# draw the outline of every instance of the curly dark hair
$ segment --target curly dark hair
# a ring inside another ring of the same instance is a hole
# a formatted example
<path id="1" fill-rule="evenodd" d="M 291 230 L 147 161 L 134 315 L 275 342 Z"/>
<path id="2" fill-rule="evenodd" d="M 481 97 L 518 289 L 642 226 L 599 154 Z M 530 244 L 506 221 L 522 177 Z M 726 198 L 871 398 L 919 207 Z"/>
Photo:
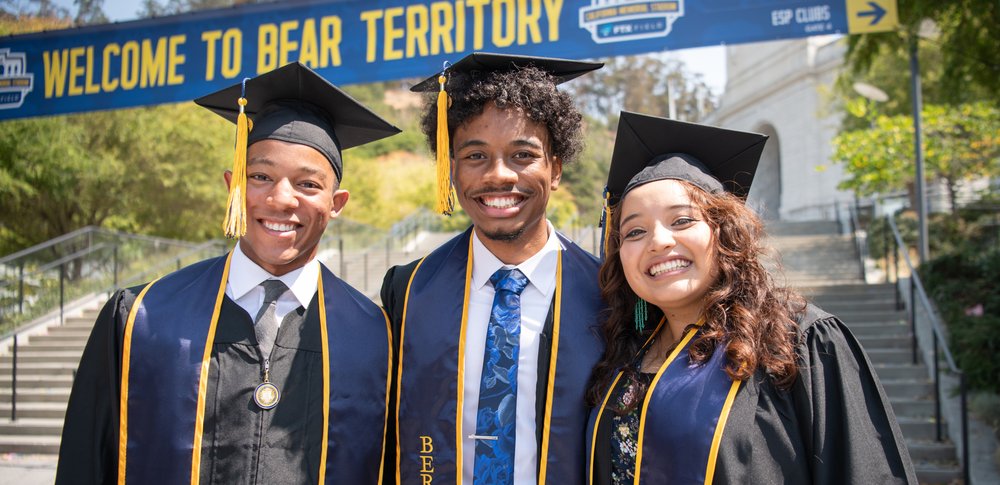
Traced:
<path id="1" fill-rule="evenodd" d="M 469 120 L 481 114 L 487 104 L 491 102 L 501 109 L 519 109 L 535 122 L 545 125 L 549 134 L 552 154 L 560 158 L 563 163 L 572 161 L 582 149 L 582 117 L 573 104 L 569 95 L 557 89 L 555 78 L 544 70 L 531 66 L 507 71 L 480 71 L 454 73 L 447 81 L 446 88 L 451 98 L 451 103 L 448 112 L 448 124 L 449 138 L 453 138 L 456 129 Z M 428 140 L 432 152 L 437 153 L 438 148 L 436 139 L 437 117 L 436 103 L 429 100 L 425 105 L 425 110 L 421 120 L 421 127 Z M 432 97 L 436 98 L 437 93 L 432 93 Z"/>
<path id="2" fill-rule="evenodd" d="M 751 378 L 759 368 L 780 388 L 788 389 L 797 377 L 798 363 L 795 349 L 801 336 L 796 319 L 805 309 L 805 300 L 791 289 L 778 287 L 760 260 L 765 249 L 763 224 L 754 212 L 746 207 L 743 200 L 727 192 L 711 194 L 685 181 L 679 181 L 686 187 L 693 205 L 698 208 L 712 230 L 717 264 L 717 275 L 704 298 L 704 329 L 688 348 L 692 362 L 705 363 L 721 343 L 726 353 L 726 372 L 732 380 Z M 654 330 L 655 325 L 648 325 L 642 334 L 634 330 L 633 309 L 638 298 L 626 280 L 620 257 L 620 236 L 619 231 L 621 202 L 612 208 L 606 256 L 599 273 L 602 296 L 609 307 L 601 327 L 606 343 L 605 354 L 594 369 L 587 397 L 589 404 L 599 406 L 618 370 L 623 371 L 624 382 L 632 382 L 644 396 L 645 386 L 632 363 L 641 347 Z M 664 314 L 650 304 L 648 322 L 658 322 Z M 635 399 L 619 412 L 630 412 L 639 403 Z"/>

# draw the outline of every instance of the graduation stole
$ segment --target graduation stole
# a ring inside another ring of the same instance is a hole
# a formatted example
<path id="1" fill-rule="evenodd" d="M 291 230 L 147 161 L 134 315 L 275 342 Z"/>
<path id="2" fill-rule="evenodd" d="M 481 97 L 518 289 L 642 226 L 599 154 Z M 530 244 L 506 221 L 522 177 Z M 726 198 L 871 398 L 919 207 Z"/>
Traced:
<path id="1" fill-rule="evenodd" d="M 228 277 L 232 254 L 198 263 L 149 283 L 136 298 L 124 327 L 121 372 L 118 481 L 119 485 L 161 483 L 198 485 L 199 481 L 207 382 L 215 334 Z M 317 290 L 322 346 L 324 399 L 323 436 L 318 475 L 322 484 L 328 475 L 344 483 L 375 483 L 381 480 L 388 387 L 386 379 L 391 363 L 388 320 L 380 308 L 321 266 Z M 360 450 L 380 450 L 377 454 Z"/>
<path id="2" fill-rule="evenodd" d="M 696 327 L 688 331 L 658 370 L 647 390 L 641 408 L 634 479 L 634 485 L 667 483 L 674 484 L 711 484 L 723 431 L 733 402 L 742 381 L 732 381 L 724 370 L 725 352 L 719 347 L 707 362 L 700 364 L 690 364 L 688 356 L 689 344 L 700 329 Z M 588 484 L 594 482 L 593 471 L 594 449 L 608 443 L 597 443 L 597 432 L 601 417 L 623 373 L 619 371 L 602 401 L 601 406 L 592 411 L 588 429 L 590 435 Z M 665 323 L 664 318 L 652 334 L 657 335 Z M 651 335 L 640 351 L 639 356 L 653 340 Z"/>
<path id="3" fill-rule="evenodd" d="M 463 483 L 463 458 L 462 447 L 462 438 L 476 430 L 462 430 L 465 370 L 465 341 L 472 270 L 471 229 L 441 246 L 417 264 L 408 284 L 400 333 L 401 345 L 397 384 L 397 483 Z M 602 345 L 591 329 L 601 308 L 596 272 L 597 260 L 557 234 L 566 249 L 559 252 L 552 324 L 551 347 L 544 415 L 535 421 L 542 422 L 538 483 L 582 483 L 585 460 L 583 443 L 587 414 L 584 398 L 591 369 L 601 355 Z"/>

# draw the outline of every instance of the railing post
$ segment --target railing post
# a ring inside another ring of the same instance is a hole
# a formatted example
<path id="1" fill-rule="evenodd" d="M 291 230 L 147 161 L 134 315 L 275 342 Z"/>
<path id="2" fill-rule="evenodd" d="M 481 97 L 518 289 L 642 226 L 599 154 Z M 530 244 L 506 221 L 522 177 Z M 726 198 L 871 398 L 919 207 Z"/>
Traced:
<path id="1" fill-rule="evenodd" d="M 898 255 L 899 251 L 899 246 L 897 245 L 897 241 L 894 234 L 892 241 L 892 250 L 895 285 L 896 310 L 900 310 L 903 308 L 903 304 L 898 283 L 899 277 L 899 259 Z"/>
<path id="2" fill-rule="evenodd" d="M 961 433 L 962 447 L 963 484 L 970 485 L 970 480 L 969 448 L 968 429 L 967 393 L 964 371 L 958 371 L 960 390 L 962 429 Z"/>
<path id="3" fill-rule="evenodd" d="M 119 247 L 117 243 L 113 247 L 113 287 L 117 289 L 118 285 L 119 255 Z"/>
<path id="4" fill-rule="evenodd" d="M 363 263 L 364 266 L 363 271 L 363 290 L 367 292 L 368 286 L 369 272 L 368 265 L 368 253 L 367 250 L 364 254 Z"/>
<path id="5" fill-rule="evenodd" d="M 19 291 L 18 289 L 19 296 L 18 313 L 23 315 L 24 289 L 24 261 L 22 260 L 19 266 Z"/>
<path id="6" fill-rule="evenodd" d="M 933 332 L 933 354 L 932 358 L 933 362 L 934 386 L 935 406 L 936 441 L 941 442 L 942 440 L 942 429 L 941 422 L 942 418 L 941 414 L 940 391 L 940 375 L 938 349 L 938 338 L 936 332 Z"/>
<path id="7" fill-rule="evenodd" d="M 18 337 L 16 333 L 13 335 L 12 360 L 12 378 L 11 401 L 11 421 L 16 421 L 17 380 Z"/>
<path id="8" fill-rule="evenodd" d="M 65 263 L 61 263 L 59 267 L 59 305 L 60 321 L 60 325 L 64 325 L 64 305 L 65 293 L 64 289 L 65 283 Z"/>
<path id="9" fill-rule="evenodd" d="M 889 233 L 890 230 L 887 218 L 883 227 L 883 257 L 885 273 L 885 282 L 888 283 L 890 279 L 889 274 L 890 257 L 889 256 L 890 239 L 892 239 Z M 873 215 L 873 221 L 875 220 Z"/>
<path id="10" fill-rule="evenodd" d="M 386 238 L 385 259 L 386 267 L 388 268 L 390 264 L 391 241 L 391 234 Z"/>
<path id="11" fill-rule="evenodd" d="M 346 271 L 344 253 L 344 243 L 342 238 L 338 238 L 339 265 L 339 277 L 346 280 Z"/>
<path id="12" fill-rule="evenodd" d="M 912 364 L 918 364 L 918 346 L 917 335 L 916 312 L 915 289 L 914 275 L 911 274 L 909 282 L 910 286 L 910 316 L 912 347 Z"/>

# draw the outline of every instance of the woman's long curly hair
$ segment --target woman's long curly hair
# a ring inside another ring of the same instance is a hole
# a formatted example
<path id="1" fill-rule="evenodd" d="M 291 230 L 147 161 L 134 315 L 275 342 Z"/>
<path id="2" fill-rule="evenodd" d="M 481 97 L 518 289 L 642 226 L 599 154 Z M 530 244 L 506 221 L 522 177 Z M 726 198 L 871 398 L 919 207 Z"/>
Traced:
<path id="1" fill-rule="evenodd" d="M 565 163 L 573 161 L 582 149 L 582 116 L 573 104 L 569 95 L 556 88 L 556 79 L 546 71 L 533 66 L 526 67 L 507 71 L 475 71 L 471 73 L 459 72 L 452 74 L 446 85 L 451 101 L 448 111 L 448 123 L 449 139 L 453 139 L 456 128 L 482 114 L 486 105 L 491 102 L 501 109 L 517 109 L 526 114 L 528 118 L 547 127 L 551 152 Z M 437 108 L 432 99 L 437 97 L 436 92 L 429 95 L 421 121 L 421 128 L 427 139 L 432 152 L 437 153 Z"/>
<path id="2" fill-rule="evenodd" d="M 678 181 L 685 185 L 692 202 L 712 230 L 716 264 L 715 279 L 704 297 L 703 330 L 690 344 L 689 353 L 692 362 L 705 363 L 721 343 L 726 353 L 726 372 L 732 380 L 749 378 L 760 368 L 781 388 L 789 388 L 797 376 L 798 367 L 795 349 L 800 337 L 796 317 L 805 309 L 805 299 L 789 289 L 778 287 L 762 263 L 764 231 L 762 222 L 739 198 L 727 192 L 711 194 L 685 181 Z M 605 354 L 594 370 L 588 395 L 590 405 L 600 405 L 616 374 L 621 369 L 624 380 L 640 388 L 639 396 L 646 394 L 633 362 L 641 347 L 651 335 L 663 314 L 651 304 L 646 329 L 640 333 L 634 329 L 633 311 L 638 298 L 626 280 L 620 257 L 620 236 L 619 231 L 621 202 L 611 209 L 606 256 L 599 273 L 602 295 L 609 308 L 601 327 L 606 343 Z M 639 403 L 634 400 L 619 412 L 630 412 Z"/>

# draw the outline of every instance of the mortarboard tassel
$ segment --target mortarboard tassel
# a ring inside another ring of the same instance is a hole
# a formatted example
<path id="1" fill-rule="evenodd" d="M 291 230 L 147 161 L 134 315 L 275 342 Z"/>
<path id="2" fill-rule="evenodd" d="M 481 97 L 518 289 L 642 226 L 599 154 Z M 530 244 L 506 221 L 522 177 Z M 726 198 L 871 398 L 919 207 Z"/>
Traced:
<path id="1" fill-rule="evenodd" d="M 247 225 L 246 220 L 247 160 L 247 142 L 251 124 L 245 112 L 246 99 L 245 94 L 238 99 L 239 113 L 237 120 L 237 133 L 235 145 L 235 154 L 227 204 L 227 209 L 223 229 L 227 238 L 238 238 L 243 236 L 246 232 Z"/>
<path id="2" fill-rule="evenodd" d="M 454 194 L 451 181 L 450 158 L 450 145 L 448 129 L 447 113 L 449 102 L 449 98 L 445 89 L 446 77 L 443 72 L 438 79 L 440 86 L 437 101 L 437 121 L 436 140 L 437 152 L 436 156 L 437 170 L 437 198 L 436 211 L 445 215 L 450 215 L 454 209 Z"/>
<path id="3" fill-rule="evenodd" d="M 610 238 L 611 211 L 610 194 L 605 187 L 604 196 L 604 208 L 599 225 L 602 229 L 601 238 L 600 259 L 603 260 L 608 252 L 608 242 Z"/>

